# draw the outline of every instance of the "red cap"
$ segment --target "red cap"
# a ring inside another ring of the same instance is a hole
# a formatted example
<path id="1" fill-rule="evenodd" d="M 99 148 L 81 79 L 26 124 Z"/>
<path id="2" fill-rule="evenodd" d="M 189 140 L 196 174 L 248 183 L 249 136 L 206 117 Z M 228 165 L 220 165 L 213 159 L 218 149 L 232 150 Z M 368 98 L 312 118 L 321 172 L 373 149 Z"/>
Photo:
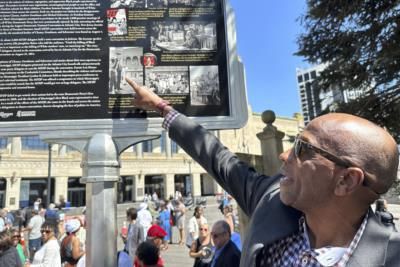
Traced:
<path id="1" fill-rule="evenodd" d="M 167 234 L 165 230 L 158 225 L 152 225 L 149 229 L 147 233 L 148 238 L 149 237 L 153 237 L 164 238 Z"/>

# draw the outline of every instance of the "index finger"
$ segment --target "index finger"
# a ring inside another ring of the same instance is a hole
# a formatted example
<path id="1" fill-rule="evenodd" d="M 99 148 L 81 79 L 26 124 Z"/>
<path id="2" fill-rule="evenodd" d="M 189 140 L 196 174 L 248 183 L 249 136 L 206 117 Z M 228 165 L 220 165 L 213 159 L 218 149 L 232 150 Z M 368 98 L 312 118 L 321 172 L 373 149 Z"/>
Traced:
<path id="1" fill-rule="evenodd" d="M 134 90 L 135 92 L 139 92 L 139 91 L 141 87 L 134 81 L 127 77 L 125 77 L 125 79 L 128 83 Z"/>

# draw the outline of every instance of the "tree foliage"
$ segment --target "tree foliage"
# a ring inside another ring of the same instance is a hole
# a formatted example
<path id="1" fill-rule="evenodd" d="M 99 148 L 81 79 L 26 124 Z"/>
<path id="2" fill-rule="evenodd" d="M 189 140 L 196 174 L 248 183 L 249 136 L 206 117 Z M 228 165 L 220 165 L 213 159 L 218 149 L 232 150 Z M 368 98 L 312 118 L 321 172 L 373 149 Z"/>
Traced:
<path id="1" fill-rule="evenodd" d="M 344 89 L 365 90 L 364 96 L 349 103 L 344 103 L 338 106 L 337 111 L 353 113 L 369 119 L 387 128 L 396 138 L 400 143 L 400 7 L 400 0 L 307 0 L 308 8 L 306 13 L 301 18 L 301 22 L 305 29 L 305 33 L 299 36 L 298 40 L 299 50 L 296 54 L 304 57 L 312 64 L 328 63 L 326 67 L 317 80 L 319 89 L 325 90 L 337 85 Z"/>

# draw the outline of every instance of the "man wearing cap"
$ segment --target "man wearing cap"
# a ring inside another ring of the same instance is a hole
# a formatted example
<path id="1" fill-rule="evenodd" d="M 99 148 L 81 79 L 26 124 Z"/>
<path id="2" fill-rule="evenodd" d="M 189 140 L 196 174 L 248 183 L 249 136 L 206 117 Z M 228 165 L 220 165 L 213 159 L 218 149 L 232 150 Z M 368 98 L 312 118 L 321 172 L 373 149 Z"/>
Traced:
<path id="1" fill-rule="evenodd" d="M 148 209 L 148 204 L 143 202 L 143 203 L 140 204 L 139 209 L 137 216 L 137 219 L 140 224 L 143 227 L 145 236 L 144 237 L 146 238 L 147 233 L 149 229 L 152 224 L 153 220 L 152 216 L 149 210 Z"/>
<path id="2" fill-rule="evenodd" d="M 151 242 L 152 243 L 160 250 L 164 242 L 164 238 L 167 234 L 165 230 L 161 227 L 158 225 L 152 225 L 149 229 L 147 233 L 147 242 Z M 160 266 L 164 266 L 164 262 L 160 255 L 157 264 Z M 134 266 L 137 267 L 139 267 L 139 261 L 136 255 L 134 262 Z"/>
<path id="3" fill-rule="evenodd" d="M 370 206 L 381 195 L 386 193 L 396 179 L 399 162 L 399 152 L 396 142 L 387 131 L 367 120 L 349 114 L 331 113 L 316 118 L 309 123 L 301 134 L 296 137 L 293 148 L 281 154 L 282 168 L 278 174 L 271 177 L 258 173 L 226 148 L 216 137 L 201 126 L 174 110 L 168 103 L 152 92 L 128 79 L 136 93 L 133 103 L 136 107 L 160 112 L 165 119 L 163 124 L 172 139 L 206 170 L 228 193 L 232 195 L 245 213 L 251 218 L 243 247 L 240 266 L 244 267 L 263 266 L 345 266 L 349 267 L 368 266 L 400 267 L 400 234 L 381 224 Z"/>

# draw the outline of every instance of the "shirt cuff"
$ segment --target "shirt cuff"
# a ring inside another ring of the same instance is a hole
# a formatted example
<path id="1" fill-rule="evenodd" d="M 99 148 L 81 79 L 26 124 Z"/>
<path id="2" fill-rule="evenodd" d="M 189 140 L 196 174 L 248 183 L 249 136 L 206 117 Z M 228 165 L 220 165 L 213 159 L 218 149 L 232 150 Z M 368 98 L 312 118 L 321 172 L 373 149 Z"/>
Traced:
<path id="1" fill-rule="evenodd" d="M 172 123 L 180 114 L 179 112 L 173 109 L 167 113 L 164 118 L 164 120 L 162 124 L 162 126 L 168 133 L 169 129 L 169 128 Z"/>

